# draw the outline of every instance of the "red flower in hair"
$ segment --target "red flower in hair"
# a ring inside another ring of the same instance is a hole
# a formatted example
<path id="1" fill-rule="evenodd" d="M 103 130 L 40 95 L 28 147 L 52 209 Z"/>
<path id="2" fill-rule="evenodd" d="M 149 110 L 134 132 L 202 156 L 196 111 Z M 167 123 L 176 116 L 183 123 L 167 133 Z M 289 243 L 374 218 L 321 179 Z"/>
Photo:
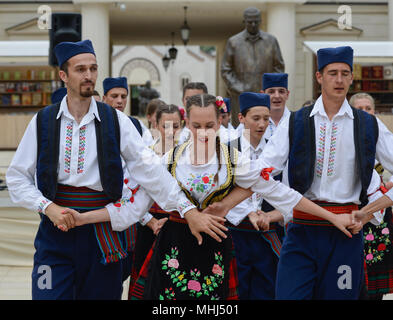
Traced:
<path id="1" fill-rule="evenodd" d="M 215 102 L 219 109 L 226 113 L 227 111 L 227 107 L 222 97 L 221 96 L 217 96 L 216 98 L 216 102 Z"/>

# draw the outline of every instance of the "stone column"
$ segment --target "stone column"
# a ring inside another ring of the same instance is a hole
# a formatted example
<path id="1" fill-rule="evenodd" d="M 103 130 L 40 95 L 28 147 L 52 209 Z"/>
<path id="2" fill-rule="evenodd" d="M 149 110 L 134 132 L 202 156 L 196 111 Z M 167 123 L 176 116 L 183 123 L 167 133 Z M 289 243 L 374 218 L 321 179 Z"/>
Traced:
<path id="1" fill-rule="evenodd" d="M 388 3 L 388 23 L 389 31 L 388 35 L 389 37 L 389 41 L 393 41 L 393 0 L 389 0 Z"/>
<path id="2" fill-rule="evenodd" d="M 288 73 L 288 88 L 290 91 L 288 106 L 293 106 L 295 99 L 294 95 L 296 86 L 295 82 L 296 70 L 296 25 L 295 21 L 296 15 L 296 4 L 305 2 L 303 1 L 281 1 L 269 2 L 267 5 L 267 32 L 275 36 L 278 40 L 285 65 L 285 72 Z"/>
<path id="3" fill-rule="evenodd" d="M 109 10 L 107 4 L 97 3 L 81 3 L 82 25 L 82 40 L 91 39 L 96 54 L 98 66 L 98 76 L 96 84 L 96 89 L 102 96 L 103 92 L 102 83 L 104 79 L 110 75 L 110 65 L 111 61 L 110 50 Z"/>
<path id="4" fill-rule="evenodd" d="M 227 97 L 228 96 L 226 86 L 223 79 L 221 75 L 221 64 L 225 49 L 226 43 L 226 41 L 220 41 L 216 46 L 216 87 L 215 94 L 223 97 Z"/>

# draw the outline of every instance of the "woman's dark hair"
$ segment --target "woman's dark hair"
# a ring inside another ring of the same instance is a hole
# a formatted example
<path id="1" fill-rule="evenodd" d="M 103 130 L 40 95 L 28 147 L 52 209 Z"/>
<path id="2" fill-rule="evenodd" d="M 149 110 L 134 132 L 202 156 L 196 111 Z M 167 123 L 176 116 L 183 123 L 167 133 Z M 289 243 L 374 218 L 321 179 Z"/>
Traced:
<path id="1" fill-rule="evenodd" d="M 192 96 L 187 100 L 186 105 L 186 111 L 189 118 L 191 108 L 194 107 L 198 107 L 203 108 L 208 107 L 213 104 L 216 115 L 216 117 L 218 120 L 220 112 L 216 103 L 216 97 L 212 95 L 208 94 L 206 94 L 198 95 L 200 94 Z M 220 144 L 221 146 L 220 137 L 218 133 L 216 136 L 216 152 L 218 160 L 218 171 L 215 176 L 214 179 L 215 183 L 219 182 L 218 181 L 218 173 L 221 168 L 221 159 Z"/>
<path id="2" fill-rule="evenodd" d="M 163 103 L 159 105 L 156 111 L 156 123 L 158 124 L 162 116 L 162 114 L 170 114 L 177 113 L 179 116 L 180 122 L 182 118 L 180 111 L 177 105 L 171 104 L 168 105 L 164 103 Z"/>
<path id="3" fill-rule="evenodd" d="M 159 99 L 152 99 L 148 104 L 146 108 L 146 116 L 151 116 L 157 111 L 158 107 L 162 105 L 166 105 L 167 104 L 163 101 Z M 152 122 L 148 121 L 148 127 L 150 130 L 151 126 L 151 123 Z"/>

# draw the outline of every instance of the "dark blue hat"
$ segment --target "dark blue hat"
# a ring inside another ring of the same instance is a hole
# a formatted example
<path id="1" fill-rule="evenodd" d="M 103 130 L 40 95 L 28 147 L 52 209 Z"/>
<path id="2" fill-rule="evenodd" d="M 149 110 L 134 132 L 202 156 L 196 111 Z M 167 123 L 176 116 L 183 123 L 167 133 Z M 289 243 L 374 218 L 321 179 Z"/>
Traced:
<path id="1" fill-rule="evenodd" d="M 105 79 L 104 78 L 103 84 L 104 94 L 105 96 L 107 92 L 113 88 L 124 88 L 128 91 L 127 77 L 121 77 L 113 78 L 109 77 Z"/>
<path id="2" fill-rule="evenodd" d="M 239 97 L 240 111 L 243 112 L 248 109 L 257 106 L 262 106 L 266 107 L 270 109 L 270 97 L 268 94 L 249 92 L 243 92 L 245 93 L 241 93 Z"/>
<path id="3" fill-rule="evenodd" d="M 75 42 L 62 42 L 56 45 L 54 49 L 54 52 L 58 61 L 58 66 L 62 66 L 64 62 L 65 62 L 74 56 L 79 54 L 86 53 L 90 53 L 95 55 L 95 53 L 92 44 L 90 40 L 83 40 L 85 41 Z"/>
<path id="4" fill-rule="evenodd" d="M 348 46 L 341 46 L 343 47 L 331 48 L 322 48 L 317 51 L 318 66 L 318 70 L 320 70 L 325 66 L 332 63 L 340 62 L 348 64 L 350 67 L 352 71 L 353 67 L 353 51 L 352 47 Z"/>
<path id="5" fill-rule="evenodd" d="M 61 101 L 63 98 L 67 93 L 67 89 L 65 87 L 61 87 L 59 88 L 53 92 L 51 96 L 51 100 L 52 104 L 54 104 Z"/>
<path id="6" fill-rule="evenodd" d="M 230 107 L 230 98 L 223 98 L 224 102 L 227 107 L 227 111 L 226 113 L 231 113 L 230 112 L 231 108 Z M 225 113 L 225 112 L 221 109 L 220 110 L 221 113 Z"/>
<path id="7" fill-rule="evenodd" d="M 288 74 L 286 73 L 265 73 L 263 76 L 263 82 L 262 80 L 263 86 L 263 90 L 265 90 L 272 87 L 281 87 L 288 88 Z"/>

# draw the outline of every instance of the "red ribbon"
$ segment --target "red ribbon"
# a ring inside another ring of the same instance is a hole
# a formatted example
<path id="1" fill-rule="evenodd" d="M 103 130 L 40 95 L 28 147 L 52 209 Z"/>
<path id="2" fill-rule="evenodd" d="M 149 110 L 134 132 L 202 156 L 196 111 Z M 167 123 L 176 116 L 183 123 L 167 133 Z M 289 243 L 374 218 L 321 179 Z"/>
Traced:
<path id="1" fill-rule="evenodd" d="M 268 181 L 270 176 L 269 174 L 275 169 L 272 167 L 268 167 L 270 168 L 264 168 L 261 172 L 261 174 L 260 174 L 263 179 L 267 181 Z"/>

